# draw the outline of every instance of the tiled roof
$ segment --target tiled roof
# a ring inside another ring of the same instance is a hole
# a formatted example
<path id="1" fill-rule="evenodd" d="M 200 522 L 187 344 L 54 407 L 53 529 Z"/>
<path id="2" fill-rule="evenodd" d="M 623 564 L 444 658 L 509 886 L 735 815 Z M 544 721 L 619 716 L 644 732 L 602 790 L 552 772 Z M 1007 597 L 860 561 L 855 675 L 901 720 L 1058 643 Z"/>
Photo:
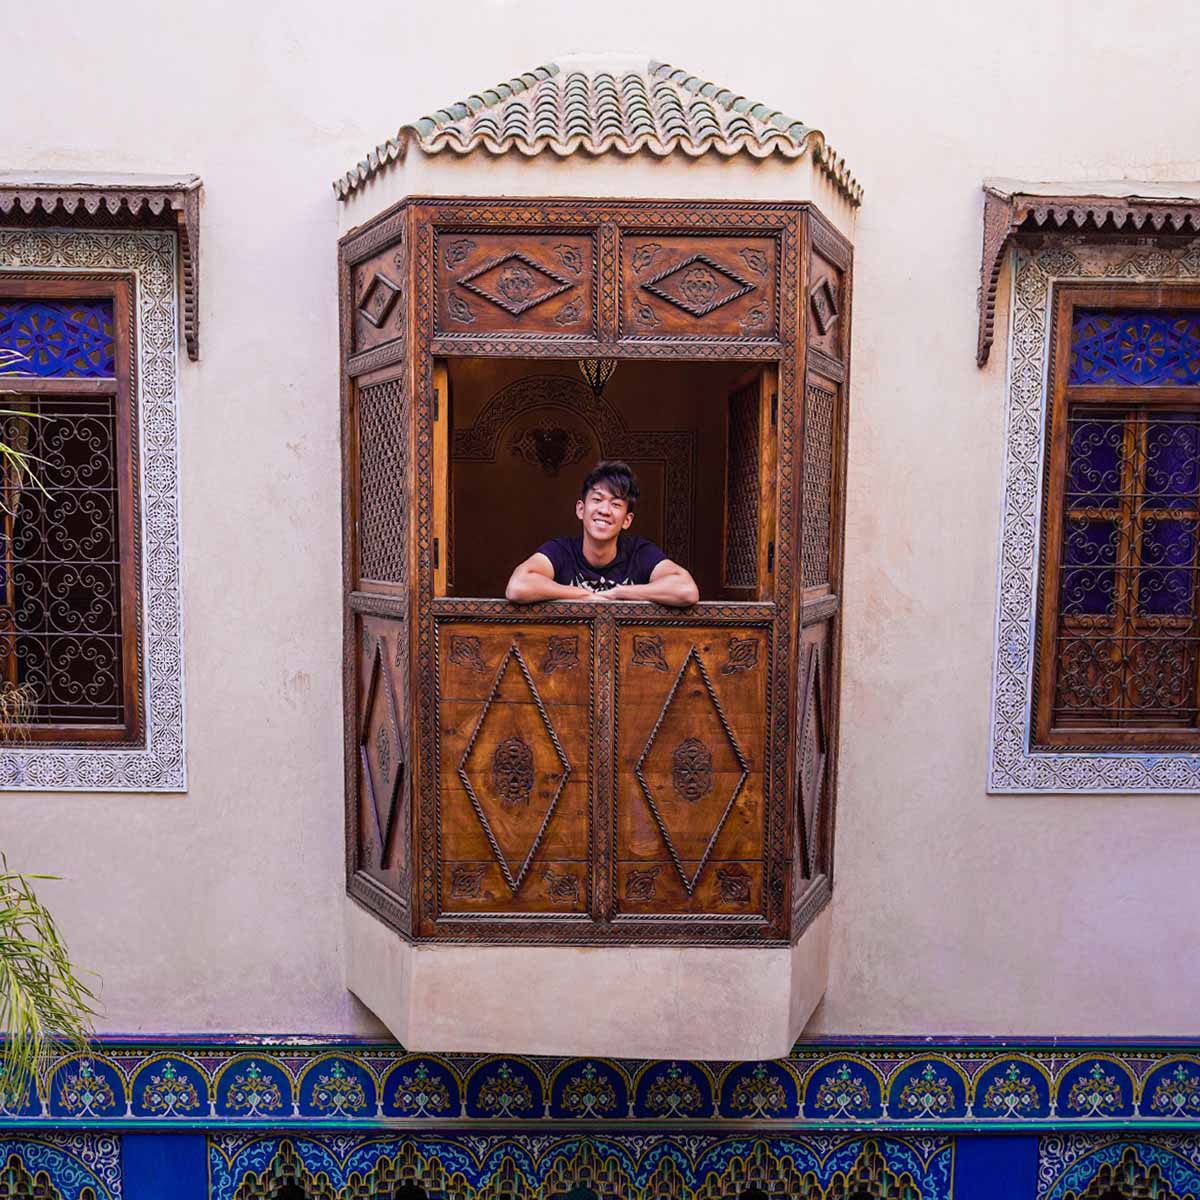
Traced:
<path id="1" fill-rule="evenodd" d="M 631 155 L 644 151 L 661 157 L 678 152 L 693 157 L 704 155 L 799 158 L 808 153 L 852 205 L 861 203 L 862 190 L 840 157 L 828 146 L 822 132 L 748 98 L 662 62 L 616 58 L 571 57 L 540 67 L 405 126 L 332 185 L 342 200 L 391 161 L 403 158 L 411 141 L 428 155 L 447 151 L 461 155 L 480 149 L 497 156 L 515 151 L 530 157 L 547 151 L 562 157 L 577 153 Z"/>

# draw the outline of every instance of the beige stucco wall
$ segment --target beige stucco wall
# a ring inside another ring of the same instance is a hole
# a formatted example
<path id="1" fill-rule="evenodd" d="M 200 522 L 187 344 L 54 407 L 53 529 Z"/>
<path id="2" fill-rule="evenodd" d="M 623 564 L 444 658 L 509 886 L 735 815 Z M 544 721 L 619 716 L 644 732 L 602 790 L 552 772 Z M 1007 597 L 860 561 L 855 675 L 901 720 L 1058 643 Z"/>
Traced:
<path id="1" fill-rule="evenodd" d="M 601 7 L 533 0 L 428 5 L 292 3 L 178 5 L 112 0 L 101 23 L 64 5 L 25 9 L 3 36 L 9 120 L 0 123 L 0 166 L 198 172 L 204 176 L 202 362 L 182 367 L 183 510 L 190 791 L 186 796 L 2 795 L 0 842 L 14 864 L 66 876 L 47 889 L 79 958 L 102 972 L 108 1030 L 365 1032 L 377 1026 L 343 988 L 338 464 L 334 252 L 338 213 L 327 183 L 404 120 L 569 50 L 642 50 L 756 95 L 823 128 L 868 190 L 858 224 L 845 628 L 844 734 L 830 986 L 810 1032 L 1174 1034 L 1193 1032 L 1200 797 L 986 797 L 984 785 L 1001 457 L 1004 320 L 989 368 L 973 365 L 982 177 L 1186 179 L 1200 177 L 1200 139 L 1188 95 L 1200 13 L 1189 0 L 1139 6 L 1113 0 L 1017 0 L 1001 9 L 957 2 L 813 4 L 613 1 Z"/>

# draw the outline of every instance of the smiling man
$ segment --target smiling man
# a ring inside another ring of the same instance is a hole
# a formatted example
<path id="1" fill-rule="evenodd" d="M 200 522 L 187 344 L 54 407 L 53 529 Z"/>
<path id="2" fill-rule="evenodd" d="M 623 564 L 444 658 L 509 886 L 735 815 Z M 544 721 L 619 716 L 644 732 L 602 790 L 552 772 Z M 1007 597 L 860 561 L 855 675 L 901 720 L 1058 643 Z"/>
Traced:
<path id="1" fill-rule="evenodd" d="M 636 477 L 626 463 L 614 460 L 599 462 L 584 479 L 575 512 L 582 525 L 581 535 L 557 537 L 545 543 L 514 570 L 506 588 L 506 599 L 518 603 L 570 599 L 634 600 L 651 601 L 676 607 L 696 604 L 700 594 L 689 571 L 668 559 L 660 548 L 648 540 L 627 532 L 633 520 L 639 489 Z"/>

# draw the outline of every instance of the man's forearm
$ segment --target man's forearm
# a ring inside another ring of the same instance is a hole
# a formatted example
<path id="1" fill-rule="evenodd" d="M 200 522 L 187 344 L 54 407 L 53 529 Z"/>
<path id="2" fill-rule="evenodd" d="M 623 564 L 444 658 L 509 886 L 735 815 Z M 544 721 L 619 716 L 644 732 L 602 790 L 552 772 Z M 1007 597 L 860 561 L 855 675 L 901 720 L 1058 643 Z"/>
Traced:
<path id="1" fill-rule="evenodd" d="M 660 579 L 651 581 L 645 584 L 627 584 L 619 586 L 606 594 L 607 598 L 615 600 L 639 600 L 658 603 L 669 606 L 683 607 L 696 603 L 698 599 L 698 592 L 695 584 L 689 574 L 668 575 Z"/>
<path id="2" fill-rule="evenodd" d="M 536 573 L 531 572 L 511 578 L 506 590 L 506 599 L 514 603 L 534 603 L 544 601 L 582 599 L 591 599 L 591 593 L 580 587 L 560 584 L 554 580 Z"/>

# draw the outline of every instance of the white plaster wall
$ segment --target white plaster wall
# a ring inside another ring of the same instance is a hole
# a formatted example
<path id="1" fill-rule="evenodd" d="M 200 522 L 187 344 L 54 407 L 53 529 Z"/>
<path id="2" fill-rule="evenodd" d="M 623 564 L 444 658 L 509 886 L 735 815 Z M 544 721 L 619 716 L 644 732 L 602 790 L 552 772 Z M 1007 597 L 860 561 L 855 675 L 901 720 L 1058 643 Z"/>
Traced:
<path id="1" fill-rule="evenodd" d="M 1014 0 L 1003 6 L 935 0 L 911 4 L 611 0 L 603 6 L 540 0 L 465 0 L 441 6 L 362 0 L 357 3 L 109 0 L 102 17 L 78 4 L 27 7 L 4 30 L 5 120 L 0 121 L 0 166 L 198 172 L 205 178 L 201 364 L 182 367 L 183 504 L 190 793 L 186 796 L 0 795 L 0 843 L 18 867 L 58 871 L 65 882 L 46 886 L 78 958 L 102 972 L 108 1030 L 368 1032 L 377 1026 L 342 988 L 339 547 L 333 178 L 403 121 L 567 51 L 642 50 L 749 93 L 823 128 L 868 190 L 858 224 L 845 629 L 844 733 L 831 982 L 810 1033 L 1181 1034 L 1195 1030 L 1200 797 L 988 797 L 983 793 L 1000 479 L 1004 322 L 988 369 L 973 366 L 982 178 L 1200 178 L 1200 142 L 1190 90 L 1200 10 L 1188 0 Z"/>

